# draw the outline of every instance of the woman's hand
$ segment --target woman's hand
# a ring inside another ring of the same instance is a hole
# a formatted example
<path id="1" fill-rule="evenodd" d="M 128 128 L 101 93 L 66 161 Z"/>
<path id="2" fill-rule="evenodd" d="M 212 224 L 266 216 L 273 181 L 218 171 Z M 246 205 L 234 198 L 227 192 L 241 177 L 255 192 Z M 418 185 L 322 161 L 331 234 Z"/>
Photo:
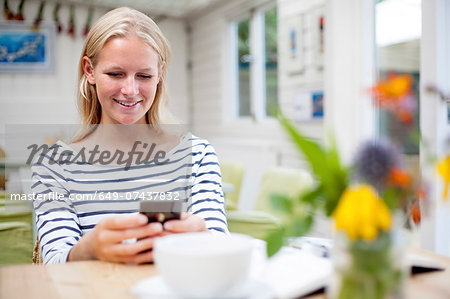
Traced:
<path id="1" fill-rule="evenodd" d="M 174 233 L 196 232 L 207 231 L 205 220 L 199 216 L 190 214 L 183 212 L 181 215 L 180 220 L 171 220 L 164 223 L 164 230 L 163 235 Z"/>
<path id="2" fill-rule="evenodd" d="M 139 214 L 132 215 L 121 215 L 106 218 L 100 221 L 91 232 L 81 238 L 77 244 L 71 250 L 68 257 L 68 261 L 97 259 L 114 262 L 133 263 L 138 264 L 153 261 L 153 254 L 152 250 L 155 237 L 161 235 L 164 229 L 160 223 L 153 223 L 147 224 L 148 220 L 146 216 Z M 137 242 L 122 242 L 122 241 L 136 238 Z"/>

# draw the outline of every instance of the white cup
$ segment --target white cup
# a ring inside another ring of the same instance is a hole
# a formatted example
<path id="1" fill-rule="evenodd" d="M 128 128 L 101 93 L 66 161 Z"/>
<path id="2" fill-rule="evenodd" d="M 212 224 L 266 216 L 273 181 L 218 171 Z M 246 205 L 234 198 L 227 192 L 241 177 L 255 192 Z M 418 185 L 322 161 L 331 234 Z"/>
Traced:
<path id="1" fill-rule="evenodd" d="M 252 255 L 254 244 L 251 237 L 235 234 L 228 236 L 222 236 L 207 232 L 195 233 L 175 234 L 156 239 L 154 247 L 154 260 L 158 271 L 168 286 L 183 297 L 202 298 L 218 296 L 232 292 L 240 288 L 246 284 L 249 278 Z"/>

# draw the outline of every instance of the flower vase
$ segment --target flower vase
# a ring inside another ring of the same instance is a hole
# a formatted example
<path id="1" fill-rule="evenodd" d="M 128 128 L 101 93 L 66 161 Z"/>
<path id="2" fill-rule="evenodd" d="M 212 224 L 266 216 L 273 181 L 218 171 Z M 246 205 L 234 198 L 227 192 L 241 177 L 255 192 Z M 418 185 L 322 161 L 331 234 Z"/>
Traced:
<path id="1" fill-rule="evenodd" d="M 334 246 L 332 256 L 334 267 L 334 273 L 330 287 L 327 291 L 330 298 L 339 299 L 374 299 L 397 298 L 404 298 L 405 284 L 407 275 L 408 275 L 405 256 L 406 243 L 403 234 L 396 231 L 382 232 L 373 240 L 369 241 L 362 239 L 350 240 L 343 234 L 338 233 L 335 238 Z"/>

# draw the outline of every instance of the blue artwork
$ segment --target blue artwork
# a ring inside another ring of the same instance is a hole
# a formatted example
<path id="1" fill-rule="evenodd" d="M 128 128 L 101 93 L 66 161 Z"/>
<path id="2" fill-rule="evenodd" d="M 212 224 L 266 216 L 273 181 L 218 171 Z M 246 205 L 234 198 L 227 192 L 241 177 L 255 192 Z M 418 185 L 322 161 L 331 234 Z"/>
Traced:
<path id="1" fill-rule="evenodd" d="M 323 111 L 323 91 L 317 91 L 312 93 L 313 111 L 312 115 L 314 119 L 315 118 L 322 118 L 324 114 Z"/>
<path id="2" fill-rule="evenodd" d="M 295 58 L 297 54 L 297 43 L 296 45 L 297 37 L 297 32 L 295 28 L 291 28 L 290 31 L 290 35 L 289 33 L 290 38 L 289 43 L 290 41 L 290 53 L 292 58 L 295 59 Z"/>
<path id="3" fill-rule="evenodd" d="M 15 33 L 4 33 L 0 35 L 0 62 L 2 63 L 39 62 L 44 63 L 46 59 L 45 42 L 46 37 L 44 34 L 35 32 L 19 32 Z"/>
<path id="4" fill-rule="evenodd" d="M 31 30 L 29 24 L 18 24 L 0 23 L 0 72 L 52 72 L 54 69 L 54 41 L 55 29 L 54 25 L 50 24 L 41 25 L 38 31 Z"/>

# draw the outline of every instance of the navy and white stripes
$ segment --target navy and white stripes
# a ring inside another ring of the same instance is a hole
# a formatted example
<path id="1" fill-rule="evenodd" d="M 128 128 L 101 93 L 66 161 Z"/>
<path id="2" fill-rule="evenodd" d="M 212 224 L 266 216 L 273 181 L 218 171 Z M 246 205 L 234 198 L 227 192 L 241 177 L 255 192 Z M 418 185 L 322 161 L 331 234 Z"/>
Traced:
<path id="1" fill-rule="evenodd" d="M 158 192 L 177 194 L 185 203 L 186 211 L 204 218 L 209 231 L 228 233 L 225 212 L 220 170 L 217 157 L 213 148 L 206 140 L 187 134 L 175 149 L 168 153 L 169 162 L 161 164 L 147 164 L 133 165 L 126 171 L 123 166 L 113 165 L 95 165 L 83 163 L 50 163 L 50 157 L 46 156 L 41 163 L 33 165 L 32 190 L 35 195 L 36 224 L 44 263 L 58 263 L 65 262 L 71 249 L 81 237 L 91 231 L 100 220 L 109 216 L 127 213 L 137 213 L 139 208 L 139 199 L 142 195 Z M 59 151 L 74 151 L 67 145 L 58 141 Z"/>

